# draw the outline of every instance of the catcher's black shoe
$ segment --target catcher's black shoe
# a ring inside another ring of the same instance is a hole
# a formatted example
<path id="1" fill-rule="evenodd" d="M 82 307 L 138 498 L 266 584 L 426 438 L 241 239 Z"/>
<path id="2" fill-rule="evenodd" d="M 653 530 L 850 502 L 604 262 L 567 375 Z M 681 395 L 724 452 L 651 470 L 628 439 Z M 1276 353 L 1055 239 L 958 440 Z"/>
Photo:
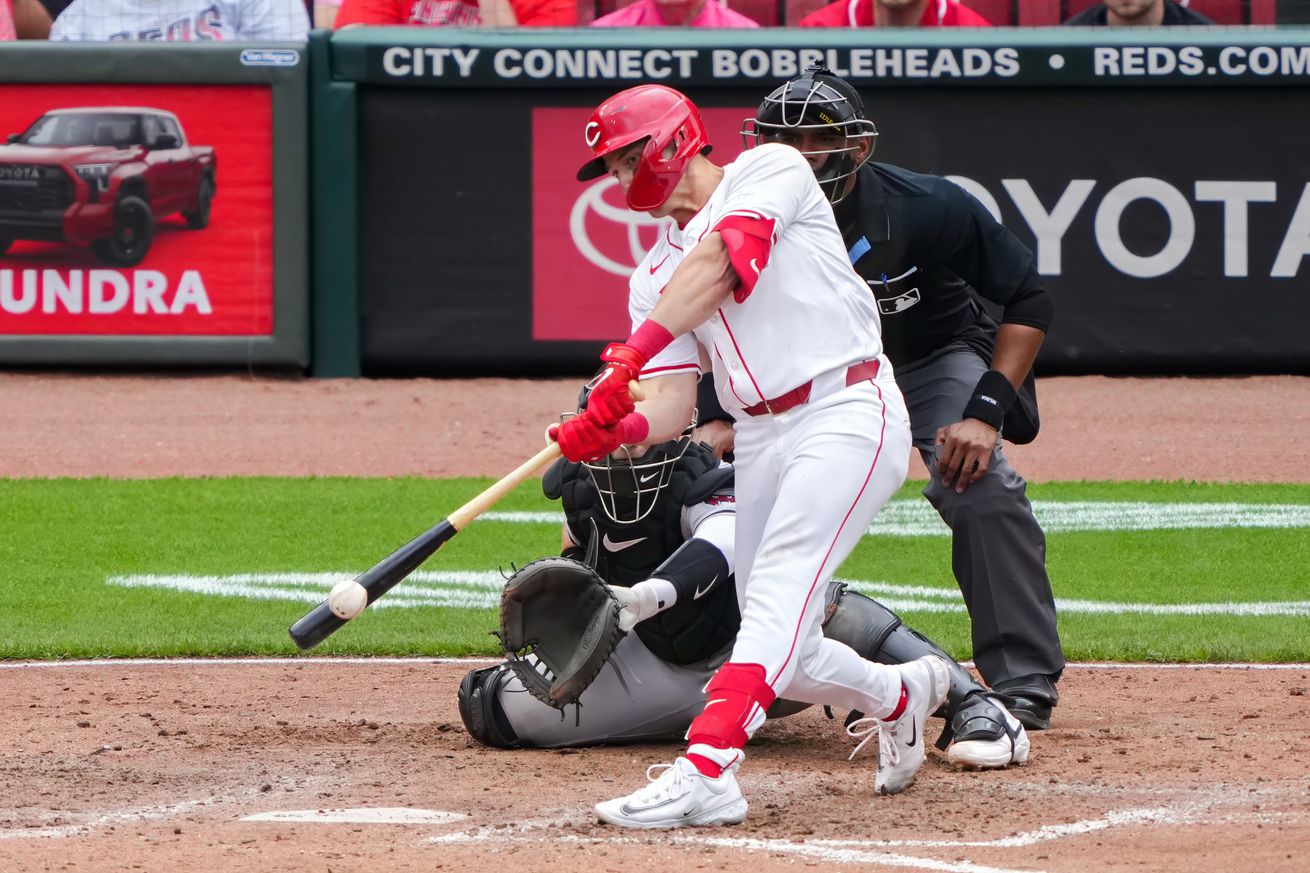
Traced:
<path id="1" fill-rule="evenodd" d="M 1042 674 L 1033 674 L 1002 681 L 993 686 L 991 689 L 1006 696 L 1010 713 L 1028 730 L 1045 730 L 1050 727 L 1052 710 L 1058 703 L 1059 695 L 1054 682 L 1049 676 Z"/>

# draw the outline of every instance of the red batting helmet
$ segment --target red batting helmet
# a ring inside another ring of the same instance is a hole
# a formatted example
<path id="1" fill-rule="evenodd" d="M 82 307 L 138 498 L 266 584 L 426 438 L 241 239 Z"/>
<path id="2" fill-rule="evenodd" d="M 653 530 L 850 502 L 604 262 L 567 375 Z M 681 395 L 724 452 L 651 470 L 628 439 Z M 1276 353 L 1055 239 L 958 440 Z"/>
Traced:
<path id="1" fill-rule="evenodd" d="M 584 129 L 584 140 L 595 156 L 576 173 L 578 181 L 587 181 L 605 175 L 604 156 L 623 149 L 644 138 L 648 140 L 626 195 L 629 207 L 638 211 L 648 211 L 660 207 L 668 198 L 694 155 L 709 152 L 708 138 L 698 109 L 685 95 L 669 87 L 658 85 L 642 85 L 616 93 L 597 107 Z M 670 143 L 675 147 L 671 156 L 665 159 L 664 154 Z"/>

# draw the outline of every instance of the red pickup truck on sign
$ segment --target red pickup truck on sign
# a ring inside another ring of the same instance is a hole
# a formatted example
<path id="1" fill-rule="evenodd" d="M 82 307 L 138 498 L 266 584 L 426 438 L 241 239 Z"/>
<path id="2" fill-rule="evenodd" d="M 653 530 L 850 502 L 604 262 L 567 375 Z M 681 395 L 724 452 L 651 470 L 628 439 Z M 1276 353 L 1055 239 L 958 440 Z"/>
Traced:
<path id="1" fill-rule="evenodd" d="M 174 114 L 157 109 L 122 107 L 60 109 L 46 113 L 21 134 L 12 134 L 0 149 L 0 254 L 7 250 L 15 239 L 89 243 L 99 260 L 115 266 L 134 266 L 144 258 L 153 240 L 155 220 L 180 212 L 191 229 L 207 227 L 216 186 L 216 162 L 213 147 L 189 145 Z"/>

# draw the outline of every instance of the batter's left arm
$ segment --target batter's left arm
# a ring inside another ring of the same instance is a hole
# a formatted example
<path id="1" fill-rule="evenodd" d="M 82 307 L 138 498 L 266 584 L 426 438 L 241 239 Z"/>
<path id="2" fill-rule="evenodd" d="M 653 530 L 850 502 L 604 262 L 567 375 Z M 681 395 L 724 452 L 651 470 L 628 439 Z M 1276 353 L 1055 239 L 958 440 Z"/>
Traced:
<path id="1" fill-rule="evenodd" d="M 719 309 L 741 282 L 730 258 L 728 249 L 718 231 L 709 234 L 692 249 L 675 270 L 649 317 L 677 337 L 702 324 Z"/>
<path id="2" fill-rule="evenodd" d="M 696 373 L 673 373 L 641 381 L 641 385 L 646 397 L 636 404 L 636 411 L 644 416 L 649 424 L 649 434 L 645 444 L 649 445 L 676 438 L 690 425 L 695 410 L 697 377 Z"/>

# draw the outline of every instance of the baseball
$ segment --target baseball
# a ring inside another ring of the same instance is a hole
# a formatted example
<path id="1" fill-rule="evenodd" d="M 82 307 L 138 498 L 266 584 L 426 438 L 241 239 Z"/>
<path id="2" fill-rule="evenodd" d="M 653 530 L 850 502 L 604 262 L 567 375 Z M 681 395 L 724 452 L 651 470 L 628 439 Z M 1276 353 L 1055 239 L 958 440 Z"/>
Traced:
<path id="1" fill-rule="evenodd" d="M 344 620 L 350 620 L 359 615 L 367 605 L 368 599 L 366 590 L 353 579 L 341 581 L 334 586 L 329 594 L 328 603 L 331 610 L 336 616 Z"/>

